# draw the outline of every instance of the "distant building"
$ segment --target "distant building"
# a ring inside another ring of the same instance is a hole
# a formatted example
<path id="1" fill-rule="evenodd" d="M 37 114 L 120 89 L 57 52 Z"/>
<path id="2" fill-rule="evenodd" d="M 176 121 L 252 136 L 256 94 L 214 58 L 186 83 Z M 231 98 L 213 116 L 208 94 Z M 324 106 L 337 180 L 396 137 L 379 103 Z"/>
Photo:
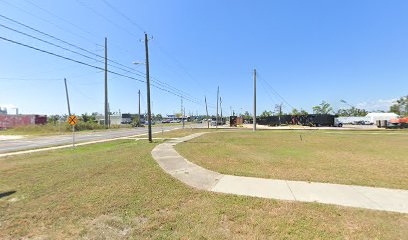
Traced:
<path id="1" fill-rule="evenodd" d="M 138 118 L 138 114 L 123 113 L 122 115 L 121 122 L 123 124 L 131 124 L 133 120 L 133 119 L 137 119 Z M 143 124 L 145 117 L 145 116 L 141 114 L 139 117 L 140 120 Z"/>
<path id="2" fill-rule="evenodd" d="M 134 118 L 137 118 L 138 114 L 122 113 L 124 114 L 112 114 L 109 116 L 110 122 L 111 125 L 130 124 L 131 124 Z M 98 123 L 102 125 L 104 125 L 105 120 L 104 119 L 104 115 L 97 115 L 95 118 Z M 140 115 L 140 118 L 141 122 L 144 122 L 145 117 L 144 115 Z"/>
<path id="3" fill-rule="evenodd" d="M 370 122 L 375 123 L 378 121 L 384 121 L 384 120 L 388 121 L 392 119 L 396 119 L 400 116 L 394 113 L 383 113 L 379 112 L 377 113 L 373 112 L 366 115 L 366 118 L 368 118 Z"/>
<path id="4" fill-rule="evenodd" d="M 338 117 L 337 119 L 340 123 L 345 124 L 352 124 L 356 122 L 365 121 L 363 122 L 368 121 L 370 121 L 370 118 L 368 117 L 361 117 L 352 116 L 348 117 Z"/>
<path id="5" fill-rule="evenodd" d="M 2 109 L 1 107 L 0 109 L 0 115 L 7 115 L 7 108 Z"/>

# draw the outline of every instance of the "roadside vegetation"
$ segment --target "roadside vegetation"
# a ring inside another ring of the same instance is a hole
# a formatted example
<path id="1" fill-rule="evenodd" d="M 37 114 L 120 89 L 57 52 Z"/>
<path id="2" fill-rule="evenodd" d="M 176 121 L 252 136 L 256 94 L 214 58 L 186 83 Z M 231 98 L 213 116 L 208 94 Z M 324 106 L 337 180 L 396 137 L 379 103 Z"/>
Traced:
<path id="1" fill-rule="evenodd" d="M 225 133 L 215 133 L 207 134 L 176 146 L 177 151 L 192 162 L 211 170 L 226 174 L 267 178 L 346 184 L 393 188 L 408 189 L 408 160 L 406 156 L 408 137 L 408 131 L 331 131 L 315 130 L 303 131 L 299 130 L 293 131 L 275 131 L 244 131 Z"/>
<path id="2" fill-rule="evenodd" d="M 22 126 L 14 128 L 2 130 L 0 131 L 0 135 L 18 135 L 39 136 L 54 135 L 63 134 L 67 134 L 72 133 L 72 126 L 65 122 L 58 124 L 49 123 L 44 125 L 32 125 Z M 87 122 L 83 122 L 79 121 L 75 127 L 75 131 L 88 131 L 101 130 L 105 130 L 105 127 L 96 123 Z M 132 127 L 129 125 L 110 125 L 110 129 L 128 128 Z"/>
<path id="3" fill-rule="evenodd" d="M 151 157 L 151 150 L 158 143 L 150 144 L 145 141 L 122 140 L 107 143 L 90 145 L 69 149 L 9 157 L 0 159 L 0 239 L 18 239 L 22 238 L 49 239 L 213 239 L 264 239 L 268 238 L 285 239 L 404 239 L 408 234 L 408 214 L 402 214 L 342 207 L 312 203 L 301 203 L 219 194 L 195 190 L 185 185 L 163 172 Z M 217 136 L 210 134 L 206 136 Z"/>

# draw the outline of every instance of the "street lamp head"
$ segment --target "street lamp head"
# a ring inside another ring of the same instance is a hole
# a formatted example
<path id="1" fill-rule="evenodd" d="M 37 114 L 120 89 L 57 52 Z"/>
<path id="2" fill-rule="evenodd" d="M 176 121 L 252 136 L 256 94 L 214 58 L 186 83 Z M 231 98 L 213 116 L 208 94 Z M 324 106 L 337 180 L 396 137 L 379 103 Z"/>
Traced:
<path id="1" fill-rule="evenodd" d="M 135 62 L 137 61 L 134 62 L 132 63 L 136 65 L 143 64 L 142 62 Z"/>

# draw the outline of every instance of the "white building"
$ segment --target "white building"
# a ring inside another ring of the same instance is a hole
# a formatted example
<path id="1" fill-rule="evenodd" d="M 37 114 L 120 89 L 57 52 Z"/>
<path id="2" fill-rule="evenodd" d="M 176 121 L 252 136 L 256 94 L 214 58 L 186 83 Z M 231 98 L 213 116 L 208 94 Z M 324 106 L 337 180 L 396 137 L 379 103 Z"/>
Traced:
<path id="1" fill-rule="evenodd" d="M 368 118 L 370 122 L 375 123 L 379 120 L 385 120 L 389 121 L 389 120 L 398 118 L 400 116 L 394 113 L 377 113 L 373 112 L 375 113 L 370 113 L 366 115 L 366 118 Z"/>
<path id="2" fill-rule="evenodd" d="M 347 124 L 353 124 L 354 122 L 365 121 L 363 122 L 367 121 L 370 121 L 370 118 L 366 116 L 367 117 L 361 117 L 351 116 L 349 117 L 338 117 L 337 119 L 340 123 Z"/>

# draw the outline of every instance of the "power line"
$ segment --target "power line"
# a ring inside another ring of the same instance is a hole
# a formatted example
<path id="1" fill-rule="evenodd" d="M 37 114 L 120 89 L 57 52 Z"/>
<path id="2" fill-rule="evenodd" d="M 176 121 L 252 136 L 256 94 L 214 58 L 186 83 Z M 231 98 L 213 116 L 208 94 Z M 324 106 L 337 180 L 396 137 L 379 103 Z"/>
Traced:
<path id="1" fill-rule="evenodd" d="M 24 0 L 24 1 L 37 8 L 42 10 L 43 11 L 56 18 L 61 20 L 61 21 L 65 22 L 87 34 L 90 36 L 93 36 L 93 34 L 79 26 L 65 19 L 42 7 L 29 0 Z"/>
<path id="2" fill-rule="evenodd" d="M 280 98 L 290 107 L 293 109 L 295 109 L 295 107 L 293 107 L 290 103 L 289 104 L 287 100 L 286 102 L 286 99 L 281 96 L 265 79 L 262 78 L 264 77 L 260 77 L 258 73 L 258 78 L 259 78 L 266 83 L 273 92 Z"/>
<path id="3" fill-rule="evenodd" d="M 20 77 L 22 78 L 12 77 L 0 77 L 0 80 L 4 80 L 21 81 L 61 81 L 61 78 L 28 78 Z M 83 74 L 71 76 L 69 76 L 69 79 L 74 79 L 79 78 L 85 76 L 91 75 L 99 73 L 101 73 L 101 71 L 96 71 L 98 72 L 95 72 Z"/>
<path id="4" fill-rule="evenodd" d="M 1 27 L 5 28 L 18 33 L 29 37 L 48 44 L 73 53 L 100 63 L 104 63 L 104 61 L 93 58 L 86 55 L 61 46 L 45 40 L 39 38 L 26 33 L 7 26 L 0 24 Z M 143 73 L 139 71 L 133 69 L 129 67 L 123 65 L 119 63 L 115 62 L 116 64 L 121 65 L 127 68 L 131 69 L 131 71 L 127 70 L 126 69 L 108 64 L 109 66 L 114 67 L 123 71 L 127 73 L 132 73 L 142 77 L 144 77 Z M 175 91 L 180 92 L 180 94 L 189 95 L 191 98 L 195 98 L 194 97 L 185 92 L 174 87 L 166 83 L 159 81 L 155 77 L 153 81 L 157 82 L 157 84 L 170 88 Z M 102 57 L 87 50 L 77 46 L 69 43 L 61 39 L 52 36 L 53 39 L 57 39 L 57 40 L 76 47 L 77 48 L 87 52 L 91 53 L 96 56 L 101 57 Z M 38 30 L 34 31 L 39 32 L 44 35 L 51 36 L 51 35 Z M 20 23 L 18 24 L 22 24 L 25 28 L 26 27 L 33 29 L 27 25 Z M 6 18 L 8 20 L 14 21 L 2 15 L 0 15 L 0 17 Z M 109 60 L 113 63 L 115 61 Z"/>
<path id="5" fill-rule="evenodd" d="M 140 25 L 136 23 L 131 19 L 116 8 L 114 7 L 109 3 L 105 0 L 102 0 L 107 6 L 113 10 L 118 14 L 120 15 L 127 20 L 132 24 L 138 28 L 141 32 L 146 32 Z"/>
<path id="6" fill-rule="evenodd" d="M 9 2 L 3 0 L 3 3 L 5 3 L 15 8 L 32 16 L 51 25 L 52 25 L 60 30 L 65 32 L 69 32 L 69 33 L 85 40 L 89 42 L 93 42 L 92 41 L 83 36 L 80 35 L 69 30 L 65 29 L 65 30 L 63 29 L 59 26 L 54 23 L 43 18 L 35 15 L 33 14 L 29 11 L 27 11 L 17 6 L 16 5 Z"/>
<path id="7" fill-rule="evenodd" d="M 106 0 L 102 0 L 106 5 L 129 22 L 130 23 L 140 30 L 140 31 L 145 32 L 145 30 L 140 25 L 135 22 L 130 18 L 126 15 L 120 11 L 108 2 Z M 116 26 L 117 26 L 117 24 L 108 19 L 104 16 L 88 6 L 89 5 L 84 6 L 88 8 L 92 11 L 101 17 L 108 21 L 112 24 Z M 194 80 L 190 74 L 183 68 L 183 69 L 190 78 Z M 160 45 L 157 45 L 162 51 L 166 53 L 161 47 Z M 162 83 L 170 87 L 172 86 L 166 83 L 162 82 L 160 83 Z M 76 1 L 80 3 L 83 5 L 85 5 L 79 0 Z M 182 91 L 177 89 L 177 90 L 182 92 L 185 94 L 189 94 Z M 131 34 L 134 35 L 133 33 L 129 32 L 127 30 L 125 31 Z M 178 62 L 179 66 L 181 64 L 176 60 Z M 190 97 L 196 98 L 194 97 L 190 95 Z M 200 84 L 198 81 L 197 82 L 200 86 Z M 175 89 L 177 88 L 172 87 Z M 158 81 L 157 78 L 156 81 Z"/>
<path id="8" fill-rule="evenodd" d="M 69 49 L 53 43 L 39 38 L 23 32 L 10 27 L 8 27 L 2 24 L 0 24 L 0 26 L 9 30 L 12 31 L 16 32 L 23 35 L 37 40 L 48 44 L 53 46 L 70 52 L 81 56 L 89 59 L 94 60 L 98 62 L 103 63 L 103 61 L 98 60 L 94 58 L 88 56 L 84 54 Z"/>
<path id="9" fill-rule="evenodd" d="M 6 38 L 0 36 L 0 39 L 18 45 L 28 48 L 51 55 L 57 57 L 70 61 L 83 65 L 100 70 L 104 70 L 104 68 L 99 67 L 71 58 L 45 50 L 32 46 L 19 42 Z M 137 81 L 145 83 L 144 82 L 146 81 L 132 77 L 122 74 L 109 70 L 108 71 L 109 73 Z M 181 97 L 182 95 L 175 93 L 161 87 L 152 84 L 152 86 L 161 90 L 172 94 L 176 96 Z M 199 104 L 201 104 L 189 98 L 183 97 L 186 99 L 194 103 Z"/>
<path id="10" fill-rule="evenodd" d="M 14 23 L 29 29 L 43 35 L 70 46 L 80 50 L 97 57 L 103 59 L 104 59 L 104 57 L 100 55 L 83 48 L 74 44 L 68 42 L 52 35 L 39 30 L 25 24 L 18 21 L 5 16 L 1 14 L 0 13 L 0 17 Z M 129 69 L 132 69 L 129 67 L 124 65 L 110 59 L 107 60 L 109 61 L 120 66 L 125 67 Z M 128 71 L 126 70 L 122 70 L 124 69 L 114 66 L 112 66 L 124 71 Z M 99 61 L 95 59 L 94 59 L 92 60 Z"/>
<path id="11" fill-rule="evenodd" d="M 79 0 L 76 0 L 76 2 L 77 2 L 84 7 L 89 9 L 91 11 L 98 16 L 102 18 L 106 21 L 110 23 L 116 27 L 121 29 L 129 34 L 138 38 L 138 36 L 124 28 L 120 25 L 112 21 L 108 18 L 91 7 L 83 2 Z"/>
<path id="12" fill-rule="evenodd" d="M 25 0 L 25 2 L 26 2 L 41 10 L 58 19 L 76 28 L 89 35 L 90 36 L 94 37 L 95 34 L 94 34 L 87 30 L 75 24 L 70 21 L 63 18 L 40 6 L 36 4 L 29 0 Z M 117 49 L 124 53 L 129 54 L 129 51 L 124 50 L 119 44 L 115 44 L 114 42 L 110 42 L 110 45 L 112 45 L 116 46 Z M 96 45 L 100 46 L 100 45 L 90 40 L 87 40 L 90 42 Z"/>

